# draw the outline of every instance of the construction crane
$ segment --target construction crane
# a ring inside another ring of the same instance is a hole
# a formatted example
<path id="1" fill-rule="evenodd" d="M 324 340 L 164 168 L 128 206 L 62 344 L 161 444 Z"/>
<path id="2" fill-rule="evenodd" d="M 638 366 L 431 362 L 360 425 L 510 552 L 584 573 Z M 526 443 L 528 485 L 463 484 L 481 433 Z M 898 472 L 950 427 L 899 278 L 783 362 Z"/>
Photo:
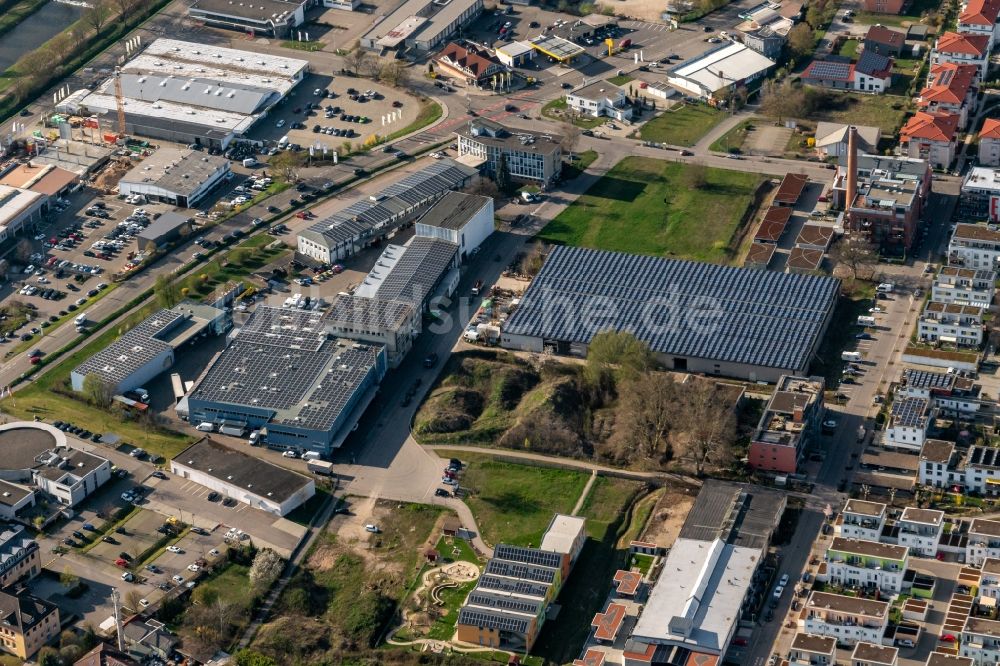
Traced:
<path id="1" fill-rule="evenodd" d="M 124 142 L 126 138 L 126 122 L 124 106 L 124 97 L 122 89 L 121 76 L 121 69 L 116 67 L 115 71 L 114 82 L 115 96 L 117 111 L 118 133 L 120 141 Z"/>

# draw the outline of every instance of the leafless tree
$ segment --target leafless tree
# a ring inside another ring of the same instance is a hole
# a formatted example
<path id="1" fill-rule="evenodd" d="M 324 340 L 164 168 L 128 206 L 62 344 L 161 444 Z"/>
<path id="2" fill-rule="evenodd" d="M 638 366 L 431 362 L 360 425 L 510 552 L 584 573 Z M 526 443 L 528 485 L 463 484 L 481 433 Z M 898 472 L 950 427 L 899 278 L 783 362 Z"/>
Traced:
<path id="1" fill-rule="evenodd" d="M 673 454 L 670 436 L 676 422 L 680 420 L 678 409 L 681 403 L 678 394 L 678 385 L 669 373 L 661 371 L 646 371 L 623 384 L 620 390 L 615 431 L 619 451 L 630 451 L 631 457 L 660 462 L 670 459 Z"/>
<path id="2" fill-rule="evenodd" d="M 360 45 L 348 55 L 346 59 L 348 65 L 355 75 L 359 75 L 366 66 L 366 64 L 371 57 Z"/>
<path id="3" fill-rule="evenodd" d="M 815 34 L 813 29 L 806 23 L 799 23 L 790 31 L 788 36 L 789 42 L 789 48 L 796 57 L 801 57 L 810 53 L 815 49 Z"/>
<path id="4" fill-rule="evenodd" d="M 27 264 L 30 260 L 31 256 L 34 252 L 33 246 L 30 240 L 26 238 L 20 239 L 15 247 L 15 256 L 19 262 Z"/>
<path id="5" fill-rule="evenodd" d="M 86 11 L 83 18 L 94 30 L 97 35 L 100 35 L 108 20 L 110 18 L 111 10 L 108 4 L 108 0 L 93 0 L 91 5 Z"/>
<path id="6" fill-rule="evenodd" d="M 568 154 L 572 160 L 580 138 L 581 131 L 579 127 L 570 121 L 560 123 L 560 146 L 564 152 Z"/>
<path id="7" fill-rule="evenodd" d="M 854 241 L 843 239 L 835 245 L 830 253 L 832 261 L 836 264 L 842 265 L 851 271 L 852 278 L 856 280 L 860 279 L 867 280 L 873 277 L 877 263 L 878 257 L 872 244 L 862 241 Z"/>
<path id="8" fill-rule="evenodd" d="M 136 589 L 130 589 L 125 595 L 125 605 L 137 614 L 141 610 L 140 601 L 143 597 L 140 591 Z"/>
<path id="9" fill-rule="evenodd" d="M 287 183 L 294 182 L 298 177 L 298 170 L 304 165 L 304 158 L 301 153 L 293 151 L 282 151 L 271 158 L 269 164 L 273 172 L 279 180 Z"/>
<path id="10" fill-rule="evenodd" d="M 119 12 L 118 21 L 124 23 L 135 6 L 135 0 L 114 0 L 116 6 Z"/>
<path id="11" fill-rule="evenodd" d="M 693 162 L 688 165 L 683 173 L 685 186 L 689 189 L 694 190 L 702 189 L 706 187 L 708 183 L 708 172 L 707 167 L 704 163 L 698 162 Z"/>
<path id="12" fill-rule="evenodd" d="M 111 404 L 114 391 L 114 387 L 99 374 L 92 372 L 85 376 L 83 382 L 83 393 L 91 404 L 102 409 L 108 408 Z"/>
<path id="13" fill-rule="evenodd" d="M 805 103 L 804 93 L 787 79 L 780 84 L 769 80 L 763 88 L 761 96 L 760 109 L 763 114 L 773 117 L 780 123 L 786 118 L 801 112 Z"/>
<path id="14" fill-rule="evenodd" d="M 730 461 L 737 434 L 736 417 L 731 405 L 726 402 L 723 394 L 710 379 L 694 382 L 688 382 L 680 394 L 677 446 L 680 450 L 679 458 L 689 463 L 696 475 L 702 476 L 709 466 L 723 466 Z"/>

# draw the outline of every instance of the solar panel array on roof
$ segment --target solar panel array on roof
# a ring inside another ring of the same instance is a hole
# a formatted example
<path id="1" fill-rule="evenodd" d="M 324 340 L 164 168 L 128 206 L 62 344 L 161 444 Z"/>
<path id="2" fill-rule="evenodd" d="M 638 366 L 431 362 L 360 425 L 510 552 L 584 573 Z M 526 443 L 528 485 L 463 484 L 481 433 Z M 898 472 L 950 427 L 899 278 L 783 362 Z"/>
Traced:
<path id="1" fill-rule="evenodd" d="M 373 297 L 381 300 L 409 302 L 422 305 L 427 295 L 454 260 L 458 252 L 458 246 L 448 241 L 426 237 L 413 237 L 389 273 L 382 280 Z"/>
<path id="2" fill-rule="evenodd" d="M 551 583 L 555 580 L 556 568 L 505 561 L 494 558 L 489 561 L 484 573 L 545 583 Z"/>
<path id="3" fill-rule="evenodd" d="M 892 407 L 892 415 L 894 425 L 909 427 L 915 427 L 921 425 L 928 407 L 928 401 L 923 398 L 905 398 L 903 399 L 894 401 Z"/>
<path id="4" fill-rule="evenodd" d="M 934 372 L 912 369 L 907 369 L 903 371 L 907 386 L 913 388 L 942 389 L 950 388 L 954 383 L 954 375 L 946 373 Z"/>
<path id="5" fill-rule="evenodd" d="M 405 211 L 427 203 L 462 185 L 474 174 L 468 169 L 448 160 L 442 160 L 429 165 L 386 188 L 375 202 L 367 198 L 357 200 L 344 209 L 311 225 L 307 230 L 323 236 L 331 247 L 370 236 L 374 231 L 392 222 L 394 217 Z"/>
<path id="6" fill-rule="evenodd" d="M 544 597 L 548 592 L 549 584 L 517 579 L 501 576 L 484 574 L 479 580 L 475 589 L 484 590 L 491 590 L 501 592 L 518 594 L 527 596 Z"/>
<path id="7" fill-rule="evenodd" d="M 482 591 L 480 587 L 469 594 L 467 602 L 470 605 L 502 610 L 506 610 L 535 615 L 539 612 L 543 599 L 525 599 L 503 594 Z"/>
<path id="8" fill-rule="evenodd" d="M 458 624 L 481 627 L 522 634 L 527 632 L 530 622 L 528 618 L 521 616 L 507 614 L 502 611 L 497 611 L 468 606 L 460 608 Z"/>
<path id="9" fill-rule="evenodd" d="M 522 547 L 505 544 L 498 544 L 494 551 L 494 557 L 500 559 L 510 561 L 543 566 L 554 568 L 560 568 L 562 561 L 562 557 L 559 553 L 540 550 L 535 548 Z"/>
<path id="10" fill-rule="evenodd" d="M 851 78 L 851 62 L 845 62 L 822 60 L 814 60 L 809 66 L 806 74 L 809 78 L 846 80 Z"/>
<path id="11" fill-rule="evenodd" d="M 275 422 L 313 430 L 329 430 L 377 366 L 382 347 L 331 338 L 324 329 L 327 315 L 314 312 L 259 306 L 229 347 L 218 357 L 192 395 L 191 400 L 214 402 L 275 411 Z"/>
<path id="12" fill-rule="evenodd" d="M 855 67 L 856 70 L 862 73 L 870 75 L 879 74 L 890 71 L 892 66 L 890 58 L 884 55 L 879 54 L 872 50 L 865 49 L 861 54 Z"/>
<path id="13" fill-rule="evenodd" d="M 504 334 L 587 344 L 597 332 L 610 329 L 630 331 L 659 353 L 786 369 L 805 368 L 836 300 L 840 281 L 830 277 L 788 274 L 605 251 L 559 246 L 554 249 L 503 328 Z"/>
<path id="14" fill-rule="evenodd" d="M 161 354 L 170 350 L 172 346 L 156 337 L 173 326 L 186 315 L 180 313 L 164 309 L 148 317 L 112 343 L 92 356 L 74 370 L 77 375 L 85 376 L 94 373 L 116 387 L 135 372 Z"/>

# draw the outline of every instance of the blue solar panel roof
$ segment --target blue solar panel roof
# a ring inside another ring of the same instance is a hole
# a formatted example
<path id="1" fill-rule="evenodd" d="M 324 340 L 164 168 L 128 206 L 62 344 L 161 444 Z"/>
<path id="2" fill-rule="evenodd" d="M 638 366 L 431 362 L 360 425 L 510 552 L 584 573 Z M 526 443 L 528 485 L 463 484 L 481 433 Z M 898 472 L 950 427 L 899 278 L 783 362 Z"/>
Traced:
<path id="1" fill-rule="evenodd" d="M 843 80 L 851 79 L 851 63 L 847 62 L 827 60 L 816 60 L 811 63 L 808 69 L 807 76 L 811 78 L 828 80 L 832 79 Z"/>
<path id="2" fill-rule="evenodd" d="M 788 274 L 572 247 L 555 247 L 503 329 L 505 334 L 587 344 L 596 333 L 609 329 L 630 331 L 656 351 L 664 354 L 786 369 L 805 368 L 827 316 L 835 306 L 840 281 L 822 276 Z"/>

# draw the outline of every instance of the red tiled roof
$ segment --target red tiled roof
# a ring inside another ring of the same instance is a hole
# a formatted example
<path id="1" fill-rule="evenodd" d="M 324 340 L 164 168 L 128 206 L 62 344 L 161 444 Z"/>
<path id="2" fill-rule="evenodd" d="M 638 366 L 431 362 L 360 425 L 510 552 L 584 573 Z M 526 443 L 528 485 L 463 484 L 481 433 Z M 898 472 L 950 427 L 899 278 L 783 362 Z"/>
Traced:
<path id="1" fill-rule="evenodd" d="M 959 118 L 957 114 L 941 112 L 930 113 L 918 110 L 908 121 L 899 132 L 902 140 L 919 139 L 943 142 L 950 142 L 954 140 Z"/>
<path id="2" fill-rule="evenodd" d="M 691 652 L 686 662 L 686 666 L 716 666 L 719 660 L 719 656 L 714 654 L 695 652 Z"/>
<path id="3" fill-rule="evenodd" d="M 605 612 L 596 614 L 592 622 L 592 626 L 596 627 L 594 637 L 599 640 L 610 641 L 614 641 L 623 622 L 626 612 L 626 607 L 622 604 L 614 603 L 610 603 Z"/>
<path id="4" fill-rule="evenodd" d="M 470 72 L 478 78 L 484 76 L 488 69 L 496 64 L 491 60 L 479 54 L 454 43 L 450 43 L 436 56 L 438 60 L 445 58 Z"/>
<path id="5" fill-rule="evenodd" d="M 807 176 L 802 174 L 788 173 L 784 177 L 774 198 L 775 202 L 792 204 L 796 203 L 802 192 L 808 180 Z"/>
<path id="6" fill-rule="evenodd" d="M 867 40 L 896 47 L 901 47 L 905 40 L 905 34 L 899 31 L 892 30 L 880 25 L 876 25 L 869 28 L 865 38 Z"/>
<path id="7" fill-rule="evenodd" d="M 989 139 L 1000 139 L 1000 119 L 992 118 L 987 118 L 984 122 L 980 135 L 980 139 L 988 138 Z"/>
<path id="8" fill-rule="evenodd" d="M 975 81 L 977 69 L 975 65 L 946 62 L 937 64 L 932 66 L 928 77 L 928 85 L 920 92 L 919 102 L 923 107 L 932 102 L 947 103 L 961 105 Z"/>
<path id="9" fill-rule="evenodd" d="M 618 595 L 631 596 L 635 594 L 642 579 L 642 573 L 633 571 L 617 570 L 613 579 L 617 586 L 616 591 Z"/>
<path id="10" fill-rule="evenodd" d="M 606 652 L 593 648 L 589 648 L 582 659 L 575 659 L 573 662 L 573 666 L 603 666 L 606 656 Z"/>
<path id="11" fill-rule="evenodd" d="M 969 0 L 965 10 L 959 17 L 959 23 L 976 25 L 991 26 L 995 24 L 1000 13 L 1000 0 Z"/>
<path id="12" fill-rule="evenodd" d="M 976 35 L 952 32 L 946 32 L 938 39 L 935 49 L 941 53 L 958 53 L 983 57 L 988 53 L 990 37 L 986 35 Z"/>

